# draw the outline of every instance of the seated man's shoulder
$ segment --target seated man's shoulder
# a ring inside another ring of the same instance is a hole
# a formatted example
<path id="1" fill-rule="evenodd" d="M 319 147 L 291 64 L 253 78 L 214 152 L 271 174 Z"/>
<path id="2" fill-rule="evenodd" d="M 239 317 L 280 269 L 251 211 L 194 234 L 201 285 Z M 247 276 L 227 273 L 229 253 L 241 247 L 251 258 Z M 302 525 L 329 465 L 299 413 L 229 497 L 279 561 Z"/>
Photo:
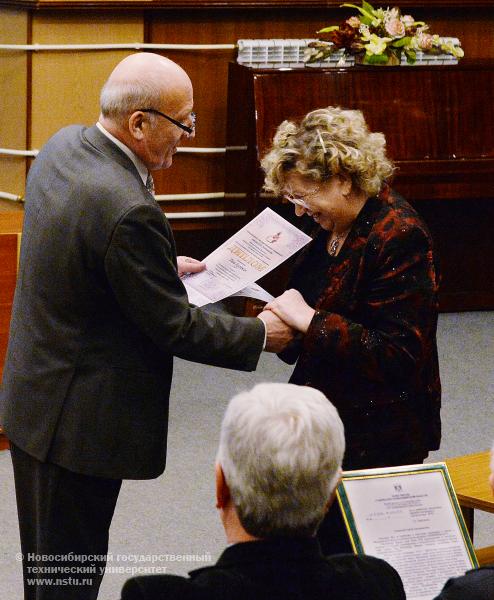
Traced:
<path id="1" fill-rule="evenodd" d="M 163 600 L 168 599 L 189 600 L 201 600 L 206 597 L 197 586 L 193 585 L 189 578 L 173 575 L 149 575 L 147 576 L 135 577 L 126 581 L 121 593 L 121 600 Z"/>
<path id="2" fill-rule="evenodd" d="M 237 572 L 212 566 L 212 567 L 200 569 L 200 576 L 192 572 L 193 578 L 171 575 L 157 575 L 137 577 L 127 580 L 121 594 L 121 600 L 248 600 L 264 600 L 264 586 L 253 583 L 249 578 L 245 578 Z"/>
<path id="3" fill-rule="evenodd" d="M 361 600 L 364 593 L 366 600 L 405 600 L 405 595 L 401 579 L 395 570 L 386 562 L 373 557 L 346 555 L 337 555 L 308 562 L 303 561 L 298 565 L 273 562 L 258 569 L 255 563 L 249 567 L 227 566 L 214 565 L 193 571 L 190 578 L 168 575 L 158 575 L 133 578 L 127 581 L 122 592 L 121 600 L 284 600 L 292 598 L 316 600 L 337 596 L 346 600 Z"/>
<path id="4" fill-rule="evenodd" d="M 234 570 L 219 568 L 215 566 L 210 566 L 191 572 L 191 577 L 186 577 L 174 575 L 152 575 L 136 577 L 127 580 L 122 590 L 121 600 L 242 600 L 251 599 L 262 600 L 259 587 Z"/>
<path id="5" fill-rule="evenodd" d="M 386 598 L 390 600 L 405 600 L 405 594 L 402 582 L 398 573 L 389 563 L 376 557 L 363 555 L 357 556 L 350 554 L 340 554 L 326 557 L 326 561 L 334 571 L 335 580 L 349 591 L 354 589 L 357 593 L 365 591 L 366 598 L 370 600 L 378 600 Z"/>
<path id="6" fill-rule="evenodd" d="M 464 600 L 468 598 L 468 600 L 492 600 L 494 597 L 494 565 L 468 571 L 464 576 L 449 579 L 441 592 L 434 600 Z"/>

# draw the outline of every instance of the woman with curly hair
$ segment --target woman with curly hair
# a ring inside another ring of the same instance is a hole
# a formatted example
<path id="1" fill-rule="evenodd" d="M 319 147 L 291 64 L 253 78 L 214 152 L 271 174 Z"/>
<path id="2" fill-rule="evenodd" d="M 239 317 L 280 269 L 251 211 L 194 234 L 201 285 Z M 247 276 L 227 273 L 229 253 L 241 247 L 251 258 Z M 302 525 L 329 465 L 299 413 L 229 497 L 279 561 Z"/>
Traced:
<path id="1" fill-rule="evenodd" d="M 438 274 L 430 233 L 416 211 L 385 182 L 393 174 L 393 165 L 386 156 L 384 134 L 370 132 L 360 111 L 330 107 L 309 112 L 300 122 L 283 122 L 277 130 L 272 147 L 261 163 L 266 175 L 264 188 L 293 202 L 296 216 L 310 216 L 313 222 L 312 241 L 299 256 L 286 292 L 266 306 L 299 332 L 295 343 L 280 356 L 288 362 L 297 362 L 290 382 L 320 389 L 336 405 L 345 426 L 346 444 L 344 470 L 417 463 L 421 463 L 431 450 L 438 449 L 440 440 L 440 384 L 436 342 Z M 324 522 L 319 534 L 325 553 L 347 549 L 337 543 L 344 534 L 336 531 L 338 515 L 334 514 Z"/>

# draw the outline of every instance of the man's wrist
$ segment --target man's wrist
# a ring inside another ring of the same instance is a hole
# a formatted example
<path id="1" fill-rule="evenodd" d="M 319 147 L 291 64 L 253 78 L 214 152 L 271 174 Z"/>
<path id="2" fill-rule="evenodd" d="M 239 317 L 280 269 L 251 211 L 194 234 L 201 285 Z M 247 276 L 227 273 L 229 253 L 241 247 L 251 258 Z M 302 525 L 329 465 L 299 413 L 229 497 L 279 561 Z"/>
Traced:
<path id="1" fill-rule="evenodd" d="M 267 333 L 268 333 L 267 329 L 267 325 L 261 318 L 260 320 L 262 321 L 264 328 L 264 338 L 262 350 L 265 350 L 267 342 Z"/>

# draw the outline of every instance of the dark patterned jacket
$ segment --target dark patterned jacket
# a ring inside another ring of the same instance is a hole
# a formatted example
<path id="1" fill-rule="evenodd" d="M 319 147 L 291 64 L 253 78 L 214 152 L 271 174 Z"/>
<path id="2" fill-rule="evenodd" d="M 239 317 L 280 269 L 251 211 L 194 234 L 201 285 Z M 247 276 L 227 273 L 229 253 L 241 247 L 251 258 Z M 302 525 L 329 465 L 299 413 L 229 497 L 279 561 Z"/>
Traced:
<path id="1" fill-rule="evenodd" d="M 347 444 L 344 468 L 358 468 L 400 463 L 400 456 L 425 458 L 428 451 L 440 447 L 440 383 L 436 342 L 438 274 L 430 233 L 418 214 L 403 198 L 387 188 L 379 196 L 369 199 L 358 216 L 339 254 L 332 258 L 324 251 L 328 233 L 317 227 L 313 240 L 298 258 L 289 286 L 298 289 L 310 305 L 316 308 L 316 313 L 304 338 L 298 347 L 298 360 L 290 382 L 320 389 L 335 404 L 345 425 Z M 290 349 L 281 356 L 290 362 Z"/>

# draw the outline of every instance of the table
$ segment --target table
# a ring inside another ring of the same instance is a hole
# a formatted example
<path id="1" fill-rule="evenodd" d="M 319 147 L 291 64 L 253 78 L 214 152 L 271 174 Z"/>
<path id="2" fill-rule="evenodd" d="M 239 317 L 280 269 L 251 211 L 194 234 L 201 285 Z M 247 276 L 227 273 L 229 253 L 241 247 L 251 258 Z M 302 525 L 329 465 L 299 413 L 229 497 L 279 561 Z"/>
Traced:
<path id="1" fill-rule="evenodd" d="M 452 458 L 445 460 L 468 530 L 473 542 L 474 509 L 482 510 L 487 512 L 494 513 L 494 495 L 488 481 L 490 470 L 490 451 L 483 452 Z M 494 563 L 494 545 L 486 548 L 475 549 L 480 565 Z"/>

